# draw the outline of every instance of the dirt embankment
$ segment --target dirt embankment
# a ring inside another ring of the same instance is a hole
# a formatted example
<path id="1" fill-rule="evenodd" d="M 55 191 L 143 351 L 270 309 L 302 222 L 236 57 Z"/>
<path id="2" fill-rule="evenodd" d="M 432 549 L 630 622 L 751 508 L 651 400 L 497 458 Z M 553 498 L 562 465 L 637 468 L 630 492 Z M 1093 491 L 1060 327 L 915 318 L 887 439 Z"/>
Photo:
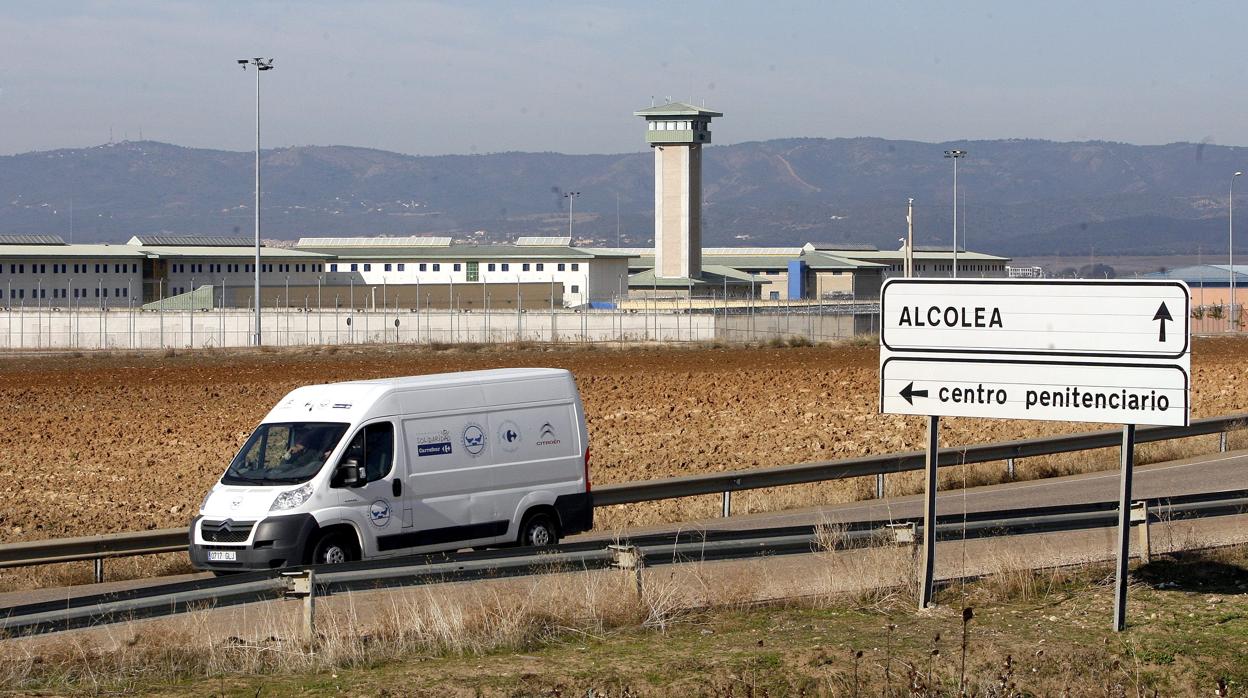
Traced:
<path id="1" fill-rule="evenodd" d="M 599 484 L 917 449 L 924 439 L 921 418 L 877 415 L 877 353 L 873 347 L 822 346 L 805 348 L 704 348 L 416 350 L 396 348 L 154 355 L 64 356 L 6 359 L 0 369 L 0 542 L 185 525 L 230 457 L 270 406 L 291 388 L 309 383 L 509 366 L 555 366 L 575 373 L 588 413 L 593 455 L 592 477 Z M 1193 358 L 1194 417 L 1239 412 L 1248 408 L 1248 341 L 1208 340 L 1196 342 Z M 1087 429 L 1090 425 L 951 419 L 942 430 L 943 443 L 970 444 Z M 852 497 L 855 491 L 847 487 L 837 497 Z"/>

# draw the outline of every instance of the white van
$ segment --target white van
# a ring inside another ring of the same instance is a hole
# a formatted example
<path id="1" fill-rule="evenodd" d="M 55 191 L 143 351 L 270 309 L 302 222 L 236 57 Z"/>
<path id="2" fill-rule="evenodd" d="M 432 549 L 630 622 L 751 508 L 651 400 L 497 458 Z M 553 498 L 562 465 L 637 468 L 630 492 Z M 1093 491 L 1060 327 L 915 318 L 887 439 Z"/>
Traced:
<path id="1" fill-rule="evenodd" d="M 534 368 L 490 370 L 308 386 L 291 391 L 263 419 L 204 501 L 190 529 L 190 557 L 194 567 L 222 572 L 337 562 L 501 544 L 551 545 L 562 536 L 589 530 L 592 525 L 588 438 L 583 407 L 572 375 L 567 370 Z"/>

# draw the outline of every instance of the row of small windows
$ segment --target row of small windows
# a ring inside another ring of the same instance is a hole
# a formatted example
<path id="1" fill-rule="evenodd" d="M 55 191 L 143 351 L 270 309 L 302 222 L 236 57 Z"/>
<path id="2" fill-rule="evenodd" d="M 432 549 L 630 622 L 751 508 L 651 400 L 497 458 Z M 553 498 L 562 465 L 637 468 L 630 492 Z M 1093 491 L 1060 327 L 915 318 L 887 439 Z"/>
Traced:
<path id="1" fill-rule="evenodd" d="M 330 273 L 338 272 L 341 265 L 344 269 L 349 266 L 349 271 L 354 272 L 362 271 L 371 273 L 373 264 L 369 263 L 334 264 L 330 263 Z M 418 263 L 418 271 L 424 272 L 428 271 L 439 272 L 442 265 L 438 263 Z M 487 263 L 487 270 L 492 272 L 500 270 L 504 272 L 510 271 L 510 263 Z M 404 272 L 406 267 L 405 263 L 384 263 L 383 270 L 387 272 L 394 271 Z M 536 271 L 544 271 L 544 263 L 521 263 L 522 271 L 532 271 L 534 266 Z M 569 263 L 557 263 L 557 271 L 567 271 Z M 452 270 L 457 272 L 462 270 L 462 263 L 452 263 Z M 579 263 L 570 263 L 571 271 L 579 271 Z"/>
<path id="2" fill-rule="evenodd" d="M 192 273 L 205 273 L 205 266 L 207 269 L 206 273 L 252 273 L 254 264 L 231 264 L 211 263 L 207 264 L 197 263 L 190 264 L 180 263 L 171 265 L 173 273 L 179 274 Z M 261 264 L 262 272 L 272 272 L 276 269 L 280 273 L 289 273 L 324 272 L 324 264 L 311 264 L 302 263 L 298 264 Z"/>
<path id="3" fill-rule="evenodd" d="M 974 272 L 975 271 L 1002 271 L 1002 265 L 990 264 L 967 264 L 959 263 L 958 267 L 960 271 Z M 938 271 L 952 271 L 952 264 L 933 264 L 931 270 Z M 888 267 L 890 271 L 904 271 L 904 264 L 892 264 Z M 928 265 L 920 264 L 915 264 L 915 271 L 926 271 Z"/>
<path id="4" fill-rule="evenodd" d="M 110 288 L 97 286 L 89 289 L 80 287 L 71 289 L 61 288 L 38 288 L 30 289 L 30 299 L 47 299 L 50 290 L 53 299 L 77 298 L 88 298 L 90 290 L 95 298 L 109 297 Z M 26 299 L 25 289 L 8 289 L 9 299 Z M 111 289 L 114 297 L 123 298 L 129 298 L 129 289 L 125 287 Z M 5 298 L 5 289 L 0 287 L 0 299 Z"/>
<path id="5" fill-rule="evenodd" d="M 665 131 L 682 130 L 703 131 L 708 130 L 709 123 L 704 121 L 655 121 L 653 120 L 648 122 L 648 129 L 652 131 Z"/>
<path id="6" fill-rule="evenodd" d="M 112 273 L 120 274 L 125 273 L 138 273 L 138 264 L 112 264 Z M 48 265 L 40 263 L 30 263 L 31 274 L 48 274 Z M 86 274 L 91 270 L 92 264 L 72 264 L 72 273 L 79 274 Z M 26 264 L 10 263 L 9 268 L 9 274 L 26 274 Z M 70 273 L 68 264 L 53 263 L 51 274 Z M 94 268 L 94 274 L 107 274 L 110 270 L 110 265 L 106 263 L 95 263 Z M 0 273 L 3 273 L 4 266 L 0 263 Z"/>
<path id="7" fill-rule="evenodd" d="M 253 264 L 187 263 L 170 264 L 171 272 L 177 274 L 212 273 L 252 273 Z M 261 264 L 261 272 L 295 273 L 323 273 L 325 264 Z M 72 264 L 72 274 L 88 274 L 94 266 L 95 274 L 106 274 L 110 272 L 110 264 Z M 335 264 L 329 264 L 329 272 L 338 272 L 340 266 L 355 272 L 362 270 L 366 272 L 372 271 L 372 263 Z M 112 264 L 111 273 L 139 273 L 138 264 Z M 441 271 L 442 263 L 418 263 L 418 271 Z M 545 263 L 521 263 L 522 271 L 545 271 Z M 487 263 L 487 271 L 510 271 L 510 263 Z M 48 264 L 32 263 L 29 270 L 34 274 L 48 274 Z M 556 263 L 557 271 L 579 271 L 579 263 Z M 406 263 L 386 263 L 382 266 L 385 271 L 406 271 Z M 53 263 L 51 274 L 70 273 L 71 265 Z M 8 266 L 10 274 L 26 274 L 26 264 L 13 263 Z M 456 272 L 462 271 L 463 263 L 452 263 L 452 270 Z M 0 264 L 0 274 L 5 268 Z"/>

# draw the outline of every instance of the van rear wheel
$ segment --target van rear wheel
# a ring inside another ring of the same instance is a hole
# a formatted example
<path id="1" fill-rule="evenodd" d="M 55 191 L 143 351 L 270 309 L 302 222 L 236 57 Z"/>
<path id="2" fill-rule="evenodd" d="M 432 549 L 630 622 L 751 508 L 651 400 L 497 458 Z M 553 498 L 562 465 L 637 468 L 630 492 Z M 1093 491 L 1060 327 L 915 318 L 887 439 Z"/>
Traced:
<path id="1" fill-rule="evenodd" d="M 312 552 L 310 564 L 338 564 L 358 560 L 359 556 L 355 542 L 343 533 L 331 533 L 319 539 Z"/>
<path id="2" fill-rule="evenodd" d="M 541 547 L 555 545 L 558 541 L 558 529 L 553 517 L 548 513 L 540 511 L 527 515 L 521 525 L 518 541 L 519 546 L 526 546 Z"/>

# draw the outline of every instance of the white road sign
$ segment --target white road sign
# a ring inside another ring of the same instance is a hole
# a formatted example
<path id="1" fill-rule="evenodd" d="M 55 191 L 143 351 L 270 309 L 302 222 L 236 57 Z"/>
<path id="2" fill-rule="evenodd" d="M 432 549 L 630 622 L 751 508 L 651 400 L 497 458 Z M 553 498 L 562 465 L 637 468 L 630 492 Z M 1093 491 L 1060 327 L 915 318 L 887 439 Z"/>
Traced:
<path id="1" fill-rule="evenodd" d="M 1071 355 L 1114 358 L 1155 357 L 1177 359 L 1188 353 L 1189 291 L 1183 283 L 1170 281 L 953 279 L 892 279 L 884 284 L 881 305 L 881 344 L 892 352 L 1036 355 Z"/>
<path id="2" fill-rule="evenodd" d="M 1089 364 L 1056 362 L 989 362 L 975 357 L 964 360 L 893 357 L 881 365 L 881 412 L 891 414 L 902 414 L 1180 426 L 1188 425 L 1188 378 L 1186 370 L 1177 366 L 1138 364 Z"/>
<path id="3" fill-rule="evenodd" d="M 881 303 L 880 402 L 882 413 L 1162 425 L 1187 425 L 1190 363 L 1189 293 L 1185 283 L 1169 281 L 1046 281 L 990 279 L 892 279 L 884 284 Z"/>

